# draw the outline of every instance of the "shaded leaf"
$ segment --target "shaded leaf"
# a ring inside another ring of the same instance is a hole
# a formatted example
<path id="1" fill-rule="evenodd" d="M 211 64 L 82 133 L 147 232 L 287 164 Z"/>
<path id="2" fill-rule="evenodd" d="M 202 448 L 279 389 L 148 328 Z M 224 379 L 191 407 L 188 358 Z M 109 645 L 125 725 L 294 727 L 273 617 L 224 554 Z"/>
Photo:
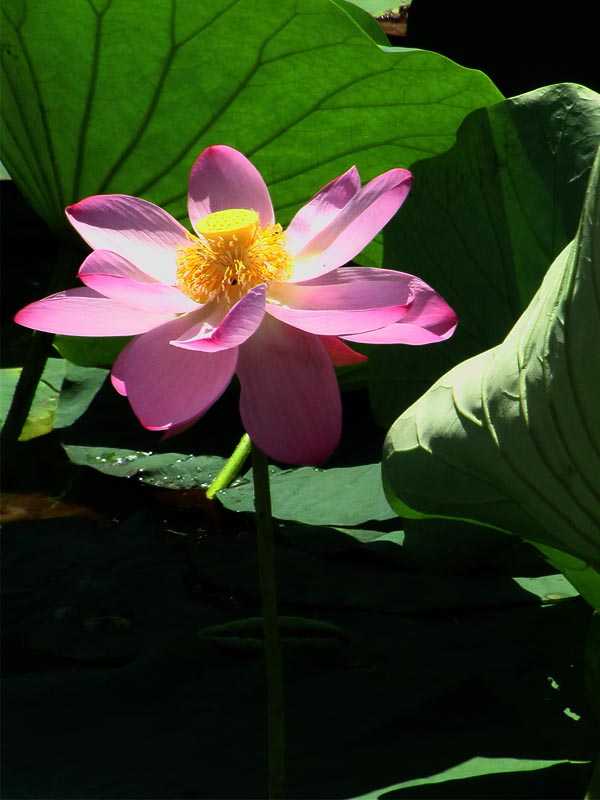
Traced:
<path id="1" fill-rule="evenodd" d="M 597 570 L 600 565 L 600 420 L 597 409 L 600 395 L 600 209 L 600 154 L 591 173 L 577 237 L 553 263 L 534 299 L 502 344 L 462 363 L 445 375 L 395 422 L 386 439 L 383 472 L 387 495 L 399 514 L 411 516 L 444 516 L 472 519 L 569 553 Z"/>
<path id="2" fill-rule="evenodd" d="M 60 393 L 54 421 L 54 428 L 66 428 L 78 419 L 85 412 L 105 381 L 108 374 L 107 370 L 93 367 L 80 367 L 65 361 L 65 374 Z"/>
<path id="3" fill-rule="evenodd" d="M 331 526 L 348 526 L 357 525 L 369 520 L 390 520 L 394 515 L 386 501 L 381 484 L 380 464 L 368 464 L 361 466 L 323 470 L 308 467 L 290 470 L 280 470 L 274 467 L 270 467 L 273 516 L 279 519 L 292 520 L 309 524 Z M 220 501 L 232 511 L 254 511 L 253 489 L 250 472 L 238 484 L 216 494 Z"/>
<path id="4" fill-rule="evenodd" d="M 568 598 L 577 596 L 579 593 L 572 583 L 562 574 L 547 575 L 549 576 L 514 578 L 515 582 L 522 588 L 531 593 L 539 597 L 542 601 L 549 602 L 554 602 Z"/>
<path id="5" fill-rule="evenodd" d="M 600 573 L 580 559 L 555 548 L 535 543 L 536 547 L 542 552 L 550 564 L 562 572 L 566 578 L 596 611 L 600 610 Z"/>
<path id="6" fill-rule="evenodd" d="M 475 757 L 463 763 L 437 774 L 422 778 L 406 781 L 353 798 L 353 800 L 383 800 L 406 796 L 398 790 L 437 784 L 446 784 L 453 781 L 463 781 L 486 775 L 509 773 L 520 773 L 546 769 L 563 764 L 576 764 L 582 762 L 572 762 L 563 759 L 557 760 L 535 760 L 527 759 Z M 464 792 L 469 790 L 465 787 L 458 790 Z M 447 791 L 451 792 L 451 787 L 447 787 Z"/>
<path id="7" fill-rule="evenodd" d="M 46 434 L 56 428 L 68 427 L 84 413 L 99 390 L 107 375 L 106 370 L 91 368 L 80 368 L 61 359 L 50 358 L 47 362 L 36 390 L 30 412 L 19 438 L 20 441 L 26 441 Z M 21 373 L 21 368 L 3 369 L 0 384 L 0 423 L 3 424 L 9 409 L 17 382 Z"/>
<path id="8" fill-rule="evenodd" d="M 448 575 L 418 572 L 404 569 L 387 559 L 370 558 L 366 547 L 353 558 L 333 558 L 331 554 L 318 555 L 285 544 L 277 548 L 278 593 L 281 604 L 315 609 L 360 609 L 391 614 L 424 614 L 438 612 L 443 616 L 469 608 L 486 609 L 528 604 L 539 605 L 539 598 L 533 593 L 527 592 L 510 578 L 504 575 L 471 574 L 467 576 Z M 256 543 L 253 535 L 207 540 L 200 551 L 193 554 L 195 568 L 205 580 L 243 595 L 258 596 Z"/>
<path id="9" fill-rule="evenodd" d="M 125 345 L 131 337 L 81 337 L 58 335 L 54 337 L 53 344 L 62 357 L 79 366 L 86 367 L 99 367 L 110 368 Z"/>
<path id="10" fill-rule="evenodd" d="M 53 429 L 58 400 L 65 371 L 65 362 L 61 359 L 49 359 L 38 384 L 28 416 L 19 437 L 19 441 L 26 441 L 47 434 Z M 0 421 L 3 425 L 9 410 L 14 392 L 21 373 L 21 368 L 2 369 L 2 377 L 0 383 Z"/>
<path id="11" fill-rule="evenodd" d="M 389 346 L 368 349 L 371 400 L 378 420 L 387 426 L 453 365 L 501 342 L 534 294 L 550 264 L 575 235 L 587 181 L 600 138 L 600 95 L 583 87 L 565 84 L 541 89 L 472 112 L 458 131 L 456 144 L 449 152 L 414 164 L 415 184 L 405 204 L 385 230 L 385 266 L 415 272 L 442 294 L 459 315 L 459 325 L 451 340 L 426 347 Z"/>
<path id="12" fill-rule="evenodd" d="M 218 473 L 226 460 L 216 456 L 195 456 L 176 453 L 154 453 L 118 448 L 108 448 L 77 445 L 63 445 L 71 462 L 84 466 L 88 466 L 111 476 L 129 478 L 136 477 L 140 482 L 166 489 L 188 489 L 194 487 L 206 487 Z"/>
<path id="13" fill-rule="evenodd" d="M 332 653 L 340 649 L 346 638 L 339 626 L 320 620 L 280 615 L 278 619 L 280 640 L 286 651 L 291 647 L 307 652 Z M 263 617 L 251 617 L 205 628 L 199 631 L 199 636 L 215 644 L 231 654 L 251 655 L 259 654 L 264 651 Z"/>

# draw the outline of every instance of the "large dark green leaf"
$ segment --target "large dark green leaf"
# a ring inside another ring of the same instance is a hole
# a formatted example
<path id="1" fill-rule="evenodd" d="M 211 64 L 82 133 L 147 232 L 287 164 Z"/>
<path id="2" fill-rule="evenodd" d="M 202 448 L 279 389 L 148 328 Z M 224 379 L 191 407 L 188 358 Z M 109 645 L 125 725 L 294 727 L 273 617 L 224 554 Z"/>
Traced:
<path id="1" fill-rule="evenodd" d="M 600 153 L 589 181 L 577 236 L 553 263 L 535 297 L 502 344 L 459 365 L 444 376 L 394 423 L 386 440 L 383 471 L 388 497 L 399 514 L 469 518 L 513 533 L 572 555 L 600 571 L 600 348 Z M 596 573 L 595 591 L 589 598 L 594 603 L 600 578 Z"/>
<path id="2" fill-rule="evenodd" d="M 375 24 L 363 13 L 364 22 L 329 0 L 279 0 L 258 5 L 250 0 L 193 2 L 177 0 L 148 4 L 139 0 L 100 0 L 70 4 L 67 14 L 61 0 L 7 0 L 2 4 L 3 109 L 3 162 L 33 207 L 58 231 L 65 226 L 63 207 L 87 195 L 109 192 L 143 195 L 184 220 L 187 175 L 201 148 L 218 142 L 234 145 L 254 161 L 270 185 L 282 221 L 287 221 L 298 206 L 329 180 L 356 162 L 366 179 L 393 166 L 407 166 L 421 158 L 442 152 L 452 145 L 457 128 L 467 113 L 502 97 L 485 75 L 456 65 L 438 54 L 380 47 L 363 28 Z"/>
<path id="3" fill-rule="evenodd" d="M 385 266 L 413 271 L 433 285 L 459 314 L 459 328 L 448 342 L 421 348 L 398 346 L 370 348 L 370 391 L 375 412 L 381 423 L 388 425 L 453 365 L 501 342 L 537 289 L 550 263 L 575 235 L 588 176 L 600 138 L 600 96 L 580 86 L 565 84 L 538 90 L 473 112 L 459 129 L 456 145 L 448 153 L 414 164 L 415 183 L 411 195 L 385 231 Z"/>
<path id="4" fill-rule="evenodd" d="M 280 470 L 270 467 L 273 514 L 279 519 L 292 520 L 308 524 L 342 526 L 360 524 L 368 520 L 386 520 L 394 516 L 387 503 L 382 489 L 379 463 L 352 467 L 321 470 L 307 467 L 293 470 Z M 218 493 L 218 497 L 227 508 L 237 511 L 254 511 L 254 493 L 249 474 L 239 485 Z"/>

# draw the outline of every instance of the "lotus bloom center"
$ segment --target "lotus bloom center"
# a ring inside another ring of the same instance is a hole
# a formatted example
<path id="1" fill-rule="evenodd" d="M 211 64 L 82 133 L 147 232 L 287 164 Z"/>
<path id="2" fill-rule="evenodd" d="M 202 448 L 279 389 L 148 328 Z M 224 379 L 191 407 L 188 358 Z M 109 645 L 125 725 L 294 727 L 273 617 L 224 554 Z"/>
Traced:
<path id="1" fill-rule="evenodd" d="M 292 258 L 284 247 L 285 237 L 281 225 L 275 224 L 261 228 L 258 212 L 248 209 L 228 209 L 212 213 L 199 220 L 196 225 L 198 237 L 188 234 L 190 244 L 177 247 L 177 287 L 196 302 L 203 304 L 215 299 L 222 299 L 228 304 L 234 304 L 252 288 L 263 283 L 268 284 L 274 280 L 286 280 L 291 276 Z"/>

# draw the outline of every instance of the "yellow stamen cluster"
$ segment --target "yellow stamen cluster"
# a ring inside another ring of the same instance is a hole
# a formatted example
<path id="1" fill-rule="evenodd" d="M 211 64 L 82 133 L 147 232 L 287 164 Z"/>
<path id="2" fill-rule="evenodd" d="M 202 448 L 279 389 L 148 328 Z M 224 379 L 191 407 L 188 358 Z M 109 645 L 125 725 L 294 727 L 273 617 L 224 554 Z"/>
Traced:
<path id="1" fill-rule="evenodd" d="M 284 247 L 284 233 L 279 223 L 261 229 L 258 215 L 255 211 L 246 209 L 229 209 L 210 214 L 197 222 L 196 229 L 201 238 L 188 234 L 190 245 L 182 245 L 177 248 L 177 286 L 197 303 L 206 303 L 214 299 L 223 299 L 229 304 L 235 303 L 252 288 L 262 283 L 268 284 L 274 280 L 285 280 L 291 276 L 292 258 Z"/>

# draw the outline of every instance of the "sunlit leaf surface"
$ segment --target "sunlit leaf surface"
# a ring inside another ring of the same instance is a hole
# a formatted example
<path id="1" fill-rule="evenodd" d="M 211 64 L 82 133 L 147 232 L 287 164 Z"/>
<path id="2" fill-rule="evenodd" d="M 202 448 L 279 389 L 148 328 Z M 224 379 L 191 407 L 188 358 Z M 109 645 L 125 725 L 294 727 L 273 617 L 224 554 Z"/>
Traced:
<path id="1" fill-rule="evenodd" d="M 173 0 L 148 6 L 138 0 L 101 0 L 71 4 L 67 15 L 60 0 L 7 0 L 3 5 L 3 162 L 34 208 L 57 230 L 65 227 L 64 206 L 90 194 L 116 192 L 145 196 L 184 220 L 187 176 L 201 148 L 219 142 L 237 147 L 256 163 L 270 186 L 282 223 L 326 182 L 356 163 L 366 179 L 394 166 L 407 167 L 416 160 L 441 152 L 452 146 L 456 130 L 467 112 L 502 98 L 484 74 L 465 69 L 434 53 L 381 48 L 345 10 L 329 0 L 286 0 L 262 6 L 248 0 L 195 2 Z"/>

